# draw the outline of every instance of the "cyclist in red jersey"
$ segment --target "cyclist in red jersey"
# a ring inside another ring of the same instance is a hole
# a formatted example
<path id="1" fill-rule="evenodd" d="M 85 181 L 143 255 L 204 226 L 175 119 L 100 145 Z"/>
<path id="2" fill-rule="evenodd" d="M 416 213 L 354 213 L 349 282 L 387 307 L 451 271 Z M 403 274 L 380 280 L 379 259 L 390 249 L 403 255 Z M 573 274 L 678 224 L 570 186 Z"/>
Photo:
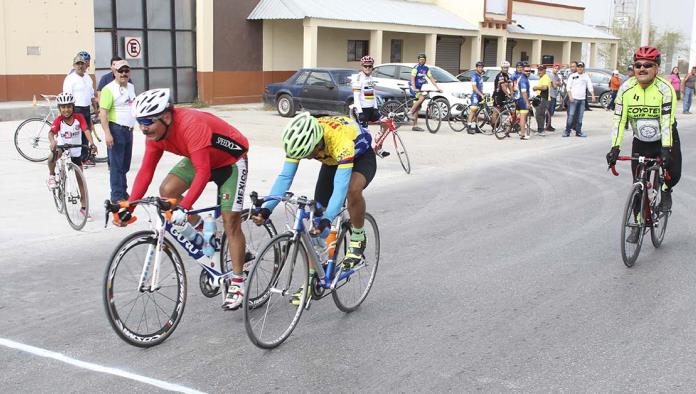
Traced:
<path id="1" fill-rule="evenodd" d="M 181 226 L 194 219 L 189 217 L 188 212 L 199 197 L 209 181 L 217 183 L 223 221 L 233 265 L 233 272 L 223 309 L 234 310 L 240 306 L 243 298 L 243 269 L 245 250 L 245 239 L 241 229 L 240 219 L 247 176 L 247 162 L 248 140 L 241 132 L 223 120 L 209 113 L 187 108 L 175 108 L 169 103 L 170 89 L 154 89 L 143 93 L 136 97 L 133 108 L 138 123 L 146 139 L 145 153 L 130 196 L 130 201 L 142 198 L 152 180 L 156 166 L 165 151 L 185 157 L 167 174 L 158 191 L 162 197 L 179 199 L 178 205 L 173 211 L 171 222 L 175 225 Z M 129 223 L 129 212 L 119 212 L 122 222 Z M 181 196 L 188 190 L 186 197 Z"/>

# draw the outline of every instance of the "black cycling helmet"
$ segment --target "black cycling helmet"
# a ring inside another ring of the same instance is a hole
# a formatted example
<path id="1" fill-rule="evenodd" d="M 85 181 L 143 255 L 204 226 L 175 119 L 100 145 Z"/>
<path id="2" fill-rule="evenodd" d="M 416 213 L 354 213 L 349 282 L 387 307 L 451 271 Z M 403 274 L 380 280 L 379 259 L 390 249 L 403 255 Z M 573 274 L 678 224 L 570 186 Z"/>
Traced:
<path id="1" fill-rule="evenodd" d="M 480 61 L 476 62 L 475 66 L 477 67 L 481 66 L 479 67 L 482 67 L 484 66 L 484 62 Z"/>
<path id="2" fill-rule="evenodd" d="M 516 64 L 516 67 L 522 67 L 524 66 L 524 62 L 520 61 L 519 60 Z"/>
<path id="3" fill-rule="evenodd" d="M 420 53 L 421 54 L 418 54 L 417 58 L 419 61 L 422 57 L 422 59 L 427 59 L 426 55 L 424 53 Z"/>

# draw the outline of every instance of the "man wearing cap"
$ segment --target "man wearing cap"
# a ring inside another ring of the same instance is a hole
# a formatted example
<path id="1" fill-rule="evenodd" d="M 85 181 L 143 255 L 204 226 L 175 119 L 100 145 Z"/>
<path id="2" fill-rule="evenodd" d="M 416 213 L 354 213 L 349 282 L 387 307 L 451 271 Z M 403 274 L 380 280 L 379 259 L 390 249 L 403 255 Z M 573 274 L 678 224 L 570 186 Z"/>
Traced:
<path id="1" fill-rule="evenodd" d="M 585 109 L 586 95 L 586 90 L 590 92 L 592 96 L 592 100 L 596 101 L 592 83 L 588 75 L 584 73 L 584 62 L 577 62 L 577 71 L 569 76 L 567 84 L 568 103 L 568 107 L 566 127 L 562 137 L 569 137 L 572 126 L 575 125 L 576 136 L 581 137 L 587 137 L 587 134 L 582 132 L 582 122 Z"/>
<path id="2" fill-rule="evenodd" d="M 62 91 L 73 94 L 75 100 L 74 111 L 81 114 L 85 118 L 88 128 L 93 131 L 94 127 L 91 121 L 90 106 L 95 106 L 96 111 L 96 101 L 94 95 L 93 81 L 86 73 L 88 61 L 82 54 L 78 54 L 74 58 L 73 62 L 74 72 L 67 75 L 64 80 Z M 95 165 L 88 159 L 89 155 L 88 148 L 82 148 L 82 152 L 81 159 L 84 165 Z M 87 146 L 88 142 L 86 136 L 83 132 L 82 144 Z"/>
<path id="3" fill-rule="evenodd" d="M 99 101 L 99 96 L 101 91 L 106 85 L 115 80 L 118 76 L 117 70 L 114 67 L 117 62 L 123 60 L 120 56 L 114 56 L 111 60 L 110 69 L 111 67 L 111 73 L 107 73 L 103 75 L 100 79 L 96 89 L 97 99 Z M 130 79 L 129 78 L 129 82 L 134 84 L 134 80 Z"/>
<path id="4" fill-rule="evenodd" d="M 136 97 L 134 85 L 129 82 L 130 70 L 128 62 L 124 60 L 119 60 L 114 63 L 113 67 L 117 77 L 102 89 L 99 104 L 100 108 L 99 115 L 105 135 L 105 141 L 109 152 L 111 201 L 128 200 L 126 175 L 130 168 L 132 152 L 133 136 L 132 131 L 135 124 L 135 119 L 131 111 L 131 105 Z"/>

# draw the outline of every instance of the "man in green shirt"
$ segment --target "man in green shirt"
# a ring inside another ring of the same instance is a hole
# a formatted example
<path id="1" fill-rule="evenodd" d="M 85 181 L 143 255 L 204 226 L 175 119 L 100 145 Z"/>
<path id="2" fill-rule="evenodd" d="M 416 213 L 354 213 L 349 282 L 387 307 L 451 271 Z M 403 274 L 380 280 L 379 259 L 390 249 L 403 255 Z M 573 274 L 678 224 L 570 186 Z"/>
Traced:
<path id="1" fill-rule="evenodd" d="M 130 168 L 132 153 L 133 136 L 132 131 L 136 121 L 131 112 L 131 105 L 135 98 L 135 92 L 134 85 L 129 82 L 130 68 L 127 61 L 121 60 L 114 64 L 117 76 L 115 80 L 105 86 L 102 90 L 99 103 L 100 111 L 99 115 L 105 135 L 105 141 L 108 149 L 110 170 L 111 201 L 128 200 L 126 175 Z"/>

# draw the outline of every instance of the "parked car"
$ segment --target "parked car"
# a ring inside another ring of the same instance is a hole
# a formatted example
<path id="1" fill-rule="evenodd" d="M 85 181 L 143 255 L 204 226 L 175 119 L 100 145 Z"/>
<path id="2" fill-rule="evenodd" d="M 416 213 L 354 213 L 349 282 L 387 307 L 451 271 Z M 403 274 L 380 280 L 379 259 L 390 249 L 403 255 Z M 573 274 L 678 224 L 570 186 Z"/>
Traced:
<path id="1" fill-rule="evenodd" d="M 430 65 L 430 70 L 439 87 L 444 91 L 440 93 L 436 92 L 431 93 L 431 99 L 436 101 L 442 103 L 443 113 L 446 116 L 449 109 L 452 104 L 459 103 L 467 105 L 468 101 L 465 96 L 471 93 L 471 84 L 461 82 L 450 73 L 439 67 Z M 411 79 L 411 71 L 416 63 L 387 63 L 376 66 L 373 72 L 373 76 L 380 88 L 390 89 L 390 91 L 400 91 L 401 86 L 407 87 Z M 425 90 L 436 90 L 429 81 L 423 88 Z M 426 100 L 421 107 L 421 113 L 427 108 L 428 101 Z"/>
<path id="2" fill-rule="evenodd" d="M 590 102 L 590 105 L 598 105 L 607 108 L 611 100 L 611 95 L 612 93 L 609 87 L 609 82 L 612 74 L 612 70 L 597 68 L 586 68 L 585 71 L 590 77 L 593 84 L 593 89 L 598 101 L 594 103 Z M 565 76 L 564 81 L 566 80 L 569 73 L 568 69 L 561 70 L 561 74 Z M 564 96 L 564 108 L 567 108 L 567 96 Z M 627 76 L 623 75 L 619 75 L 624 82 L 627 78 Z M 591 100 L 591 97 L 587 98 Z"/>
<path id="3" fill-rule="evenodd" d="M 351 77 L 358 72 L 352 69 L 334 68 L 302 68 L 284 82 L 267 84 L 263 97 L 264 103 L 274 106 L 282 117 L 293 117 L 297 111 L 302 110 L 308 111 L 313 114 L 347 114 L 349 106 L 353 103 L 353 94 L 351 86 Z M 378 106 L 386 99 L 399 96 L 401 92 L 389 91 L 375 87 Z"/>

